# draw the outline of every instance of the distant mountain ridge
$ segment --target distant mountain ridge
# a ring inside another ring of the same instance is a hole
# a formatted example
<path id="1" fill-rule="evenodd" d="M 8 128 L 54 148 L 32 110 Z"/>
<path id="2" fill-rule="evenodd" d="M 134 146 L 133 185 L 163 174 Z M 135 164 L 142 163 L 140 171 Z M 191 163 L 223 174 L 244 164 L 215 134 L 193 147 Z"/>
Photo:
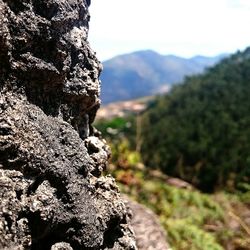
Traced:
<path id="1" fill-rule="evenodd" d="M 226 56 L 225 54 L 214 57 L 196 56 L 188 59 L 172 55 L 167 55 L 165 56 L 151 50 L 145 50 L 117 56 L 109 60 L 103 62 L 104 69 L 101 75 L 102 89 L 101 97 L 104 104 L 119 101 L 134 99 L 140 97 L 152 95 L 166 91 L 171 85 L 182 81 L 184 77 L 203 72 L 205 68 L 212 66 Z"/>

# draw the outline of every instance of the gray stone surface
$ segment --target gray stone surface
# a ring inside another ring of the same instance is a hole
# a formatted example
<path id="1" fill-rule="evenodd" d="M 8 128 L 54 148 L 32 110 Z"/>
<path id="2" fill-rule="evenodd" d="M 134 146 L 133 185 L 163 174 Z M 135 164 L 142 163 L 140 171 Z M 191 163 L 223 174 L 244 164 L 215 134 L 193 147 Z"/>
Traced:
<path id="1" fill-rule="evenodd" d="M 133 228 L 135 234 L 136 240 L 136 244 L 139 250 L 169 250 L 171 249 L 167 241 L 167 237 L 166 233 L 160 224 L 158 219 L 156 215 L 149 209 L 142 205 L 132 200 L 124 194 L 123 199 L 125 200 L 127 205 L 131 211 L 133 215 L 131 218 L 131 224 Z"/>
<path id="2" fill-rule="evenodd" d="M 87 39 L 89 15 L 86 1 L 80 0 L 0 0 L 0 200 L 0 249 L 136 249 L 133 234 L 128 224 L 128 213 L 112 177 L 101 175 L 107 164 L 109 150 L 103 141 L 98 138 L 98 134 L 91 126 L 100 103 L 99 96 L 100 88 L 99 77 L 101 65 L 90 48 Z"/>

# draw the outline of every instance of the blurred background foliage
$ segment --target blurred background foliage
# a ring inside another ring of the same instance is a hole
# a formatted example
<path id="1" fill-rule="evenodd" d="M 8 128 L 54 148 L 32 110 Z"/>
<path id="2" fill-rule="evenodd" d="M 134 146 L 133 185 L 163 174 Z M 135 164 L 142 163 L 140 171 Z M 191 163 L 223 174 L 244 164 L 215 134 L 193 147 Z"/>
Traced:
<path id="1" fill-rule="evenodd" d="M 207 70 L 206 74 L 190 77 L 182 84 L 173 88 L 169 95 L 158 97 L 153 106 L 148 109 L 143 115 L 142 138 L 142 156 L 146 165 L 153 168 L 158 167 L 165 173 L 185 179 L 201 189 L 210 192 L 225 186 L 232 189 L 242 182 L 250 182 L 250 158 L 249 154 L 250 150 L 250 117 L 249 113 L 250 109 L 250 48 L 244 52 L 240 52 L 224 60 L 216 66 Z"/>
<path id="2" fill-rule="evenodd" d="M 98 120 L 95 125 L 102 133 L 103 137 L 108 141 L 112 151 L 108 173 L 112 173 L 118 182 L 121 190 L 135 200 L 149 207 L 158 215 L 161 222 L 168 234 L 168 240 L 172 248 L 178 250 L 191 250 L 250 249 L 250 104 L 250 48 L 224 60 L 216 66 L 207 70 L 205 74 L 189 77 L 181 84 L 173 88 L 167 95 L 155 97 L 154 101 L 150 101 L 148 107 L 143 113 L 131 114 L 127 116 Z"/>

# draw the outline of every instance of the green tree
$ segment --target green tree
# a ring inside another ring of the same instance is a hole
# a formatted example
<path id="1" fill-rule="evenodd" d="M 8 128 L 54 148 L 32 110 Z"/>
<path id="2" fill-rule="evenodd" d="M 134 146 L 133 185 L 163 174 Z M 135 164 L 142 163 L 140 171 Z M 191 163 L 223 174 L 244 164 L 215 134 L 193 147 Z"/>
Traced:
<path id="1" fill-rule="evenodd" d="M 228 186 L 229 187 L 242 181 L 246 182 L 250 180 L 250 109 L 250 47 L 243 52 L 239 52 L 224 60 L 216 66 L 207 70 L 205 74 L 186 78 L 183 84 L 174 87 L 170 93 L 165 96 L 160 96 L 152 106 L 147 110 L 143 116 L 142 137 L 143 141 L 142 146 L 142 155 L 143 159 L 148 166 L 155 168 L 160 167 L 165 173 L 180 177 L 189 181 L 207 191 L 211 191 L 216 187 Z"/>

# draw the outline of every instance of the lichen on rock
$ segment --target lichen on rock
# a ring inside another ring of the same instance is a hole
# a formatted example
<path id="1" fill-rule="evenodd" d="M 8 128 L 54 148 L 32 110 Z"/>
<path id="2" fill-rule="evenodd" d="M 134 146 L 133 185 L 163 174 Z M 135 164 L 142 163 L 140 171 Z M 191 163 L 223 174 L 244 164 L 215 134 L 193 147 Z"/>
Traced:
<path id="1" fill-rule="evenodd" d="M 128 224 L 128 214 L 113 178 L 109 176 L 102 176 L 102 171 L 106 168 L 109 151 L 106 145 L 91 126 L 100 103 L 99 97 L 100 91 L 99 75 L 101 70 L 101 64 L 96 58 L 87 41 L 89 15 L 87 1 L 79 0 L 0 0 L 0 200 L 0 249 L 7 249 L 136 249 L 133 233 Z"/>

